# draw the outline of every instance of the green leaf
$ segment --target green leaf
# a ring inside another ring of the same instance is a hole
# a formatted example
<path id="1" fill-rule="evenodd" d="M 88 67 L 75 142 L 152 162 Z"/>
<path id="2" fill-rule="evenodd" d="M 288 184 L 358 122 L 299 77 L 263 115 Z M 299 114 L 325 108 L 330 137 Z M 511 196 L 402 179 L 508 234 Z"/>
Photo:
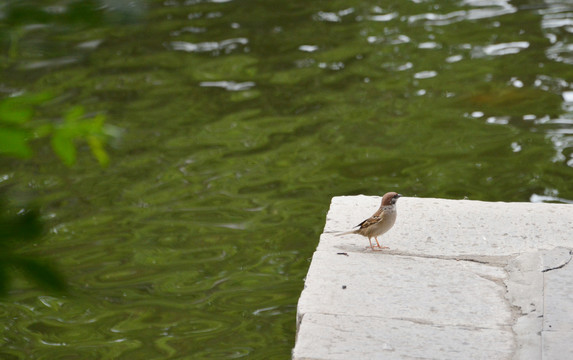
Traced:
<path id="1" fill-rule="evenodd" d="M 34 209 L 32 210 L 25 210 L 14 216 L 3 216 L 0 219 L 0 242 L 10 244 L 15 242 L 13 241 L 28 241 L 37 239 L 43 234 L 43 224 L 40 218 L 39 210 Z"/>
<path id="2" fill-rule="evenodd" d="M 60 292 L 67 290 L 67 285 L 63 277 L 51 264 L 46 261 L 23 257 L 17 257 L 10 259 L 10 262 L 16 266 L 29 278 L 43 288 Z"/>
<path id="3" fill-rule="evenodd" d="M 76 149 L 74 145 L 73 139 L 67 135 L 65 129 L 58 129 L 53 135 L 51 141 L 52 148 L 65 165 L 71 166 L 75 163 L 76 157 Z"/>
<path id="4" fill-rule="evenodd" d="M 94 126 L 97 131 L 102 132 L 103 130 L 104 125 L 106 117 L 105 116 L 105 115 L 100 113 L 95 116 L 92 121 L 93 121 Z"/>
<path id="5" fill-rule="evenodd" d="M 31 105 L 35 106 L 36 105 L 41 105 L 50 100 L 53 96 L 48 92 L 42 92 L 40 93 L 34 93 L 32 94 L 28 93 L 19 97 L 13 98 L 16 99 L 20 99 L 20 100 L 22 104 Z"/>
<path id="6" fill-rule="evenodd" d="M 15 97 L 5 98 L 0 101 L 0 122 L 12 124 L 21 124 L 30 120 L 34 114 L 34 106 L 42 104 L 52 97 L 47 93 L 40 93 L 38 94 L 28 94 Z"/>
<path id="7" fill-rule="evenodd" d="M 87 139 L 89 145 L 91 149 L 92 153 L 102 167 L 105 167 L 109 165 L 109 157 L 106 151 L 102 142 L 98 137 L 94 136 L 88 136 Z"/>
<path id="8" fill-rule="evenodd" d="M 12 106 L 14 105 L 10 103 L 2 103 L 0 106 L 0 121 L 7 123 L 16 124 L 20 124 L 25 122 L 32 118 L 34 112 L 32 108 L 24 108 Z"/>
<path id="9" fill-rule="evenodd" d="M 85 112 L 83 107 L 78 105 L 79 106 L 75 106 L 68 110 L 64 117 L 67 124 L 68 123 L 74 123 L 76 122 L 83 117 Z"/>
<path id="10" fill-rule="evenodd" d="M 32 151 L 27 142 L 28 142 L 29 133 L 25 129 L 5 128 L 0 127 L 0 154 L 15 156 L 25 158 L 32 156 Z"/>

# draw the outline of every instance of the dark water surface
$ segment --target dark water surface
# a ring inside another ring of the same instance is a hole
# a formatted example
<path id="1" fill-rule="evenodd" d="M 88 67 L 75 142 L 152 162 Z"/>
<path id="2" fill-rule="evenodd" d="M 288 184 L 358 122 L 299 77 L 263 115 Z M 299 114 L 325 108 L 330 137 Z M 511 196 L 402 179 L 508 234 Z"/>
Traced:
<path id="1" fill-rule="evenodd" d="M 377 195 L 396 190 L 407 196 L 461 198 L 496 201 L 573 201 L 573 5 L 567 1 L 412 1 L 186 0 L 94 2 L 83 10 L 84 17 L 69 16 L 77 1 L 27 1 L 21 18 L 8 11 L 16 2 L 0 7 L 2 59 L 0 85 L 3 96 L 42 91 L 52 92 L 57 98 L 40 109 L 40 116 L 57 119 L 71 105 L 83 105 L 88 112 L 106 112 L 109 123 L 125 129 L 121 140 L 110 148 L 112 163 L 107 169 L 100 169 L 85 148 L 75 169 L 66 169 L 49 150 L 48 144 L 40 145 L 36 159 L 3 167 L 1 181 L 12 192 L 39 197 L 51 228 L 46 240 L 24 251 L 56 260 L 73 288 L 66 297 L 43 293 L 19 279 L 9 297 L 0 301 L 0 359 L 287 359 L 294 344 L 296 303 L 332 196 L 355 194 Z"/>

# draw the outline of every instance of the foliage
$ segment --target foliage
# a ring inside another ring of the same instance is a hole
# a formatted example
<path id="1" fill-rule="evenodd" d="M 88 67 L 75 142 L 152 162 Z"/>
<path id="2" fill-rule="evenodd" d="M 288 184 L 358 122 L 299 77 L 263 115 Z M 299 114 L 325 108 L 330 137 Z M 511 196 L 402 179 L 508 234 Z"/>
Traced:
<path id="1" fill-rule="evenodd" d="M 40 239 L 43 233 L 43 225 L 38 210 L 22 209 L 15 214 L 7 208 L 6 203 L 0 203 L 0 295 L 5 295 L 8 290 L 10 268 L 15 268 L 44 288 L 57 291 L 64 291 L 66 288 L 66 284 L 60 273 L 47 261 L 29 256 L 23 256 L 18 254 L 18 249 L 23 245 Z"/>
<path id="2" fill-rule="evenodd" d="M 86 119 L 83 107 L 77 106 L 68 110 L 64 116 L 62 121 L 58 123 L 31 121 L 34 115 L 34 106 L 41 104 L 49 100 L 50 96 L 46 93 L 8 98 L 0 102 L 0 155 L 9 155 L 24 158 L 30 158 L 33 154 L 29 141 L 50 136 L 52 149 L 64 163 L 69 166 L 74 164 L 77 156 L 75 142 L 84 139 L 89 145 L 93 155 L 102 166 L 107 166 L 109 162 L 108 156 L 104 149 L 104 144 L 107 137 L 117 135 L 117 129 L 105 125 L 105 117 L 102 113 Z"/>
<path id="3" fill-rule="evenodd" d="M 35 108 L 51 100 L 50 94 L 41 94 L 21 95 L 0 100 L 0 155 L 25 159 L 33 156 L 32 141 L 48 138 L 54 152 L 66 166 L 72 166 L 76 161 L 77 156 L 76 143 L 80 141 L 86 141 L 93 155 L 101 166 L 107 166 L 110 160 L 104 146 L 109 137 L 118 135 L 117 129 L 105 124 L 105 116 L 101 113 L 88 118 L 82 106 L 75 106 L 68 110 L 60 121 L 35 120 Z M 5 295 L 8 290 L 10 269 L 15 268 L 19 270 L 27 277 L 46 289 L 62 291 L 66 288 L 64 279 L 56 269 L 47 261 L 19 254 L 18 250 L 24 245 L 41 239 L 44 226 L 38 210 L 30 206 L 10 206 L 0 193 L 0 296 Z"/>

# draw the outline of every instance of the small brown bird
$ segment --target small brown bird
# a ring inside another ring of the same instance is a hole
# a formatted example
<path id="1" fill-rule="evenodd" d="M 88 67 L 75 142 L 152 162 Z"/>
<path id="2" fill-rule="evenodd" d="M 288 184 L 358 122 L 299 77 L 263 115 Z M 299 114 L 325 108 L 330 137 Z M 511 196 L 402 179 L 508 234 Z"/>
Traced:
<path id="1" fill-rule="evenodd" d="M 336 235 L 339 236 L 350 234 L 359 234 L 369 238 L 370 246 L 373 251 L 377 251 L 373 246 L 371 239 L 373 236 L 379 250 L 387 247 L 380 246 L 377 237 L 385 233 L 392 228 L 395 222 L 397 214 L 396 207 L 396 201 L 402 196 L 394 192 L 388 192 L 383 196 L 380 208 L 369 218 L 357 225 L 358 229 L 338 234 Z"/>

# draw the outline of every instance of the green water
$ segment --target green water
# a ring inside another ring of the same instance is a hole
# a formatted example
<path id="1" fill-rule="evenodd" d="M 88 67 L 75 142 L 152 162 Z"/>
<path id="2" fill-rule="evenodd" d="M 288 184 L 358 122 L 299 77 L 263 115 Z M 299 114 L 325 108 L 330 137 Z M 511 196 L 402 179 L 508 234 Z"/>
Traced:
<path id="1" fill-rule="evenodd" d="M 73 288 L 67 296 L 44 293 L 21 279 L 12 284 L 11 294 L 0 302 L 0 359 L 288 359 L 295 340 L 296 303 L 332 196 L 358 194 L 378 195 L 394 190 L 408 196 L 504 201 L 573 201 L 573 31 L 570 24 L 573 8 L 568 1 L 374 1 L 224 0 L 102 1 L 83 8 L 72 1 L 23 1 L 28 6 L 16 14 L 8 12 L 18 1 L 0 7 L 1 91 L 4 97 L 23 92 L 49 91 L 57 97 L 39 110 L 38 116 L 56 120 L 65 108 L 82 104 L 89 113 L 105 112 L 109 123 L 125 129 L 121 140 L 110 144 L 111 166 L 102 170 L 84 147 L 77 166 L 69 170 L 40 142 L 35 159 L 2 166 L 1 185 L 11 193 L 39 198 L 50 230 L 45 240 L 21 251 L 55 260 Z"/>

